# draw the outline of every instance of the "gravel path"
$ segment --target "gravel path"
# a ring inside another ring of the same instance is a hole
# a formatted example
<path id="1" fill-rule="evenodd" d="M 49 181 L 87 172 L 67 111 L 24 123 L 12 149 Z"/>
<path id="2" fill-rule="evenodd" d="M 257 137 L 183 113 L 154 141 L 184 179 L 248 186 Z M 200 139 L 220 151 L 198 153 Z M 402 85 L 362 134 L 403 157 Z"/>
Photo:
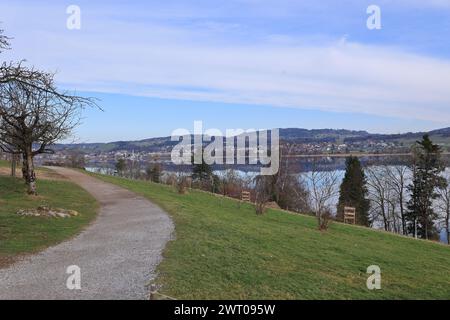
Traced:
<path id="1" fill-rule="evenodd" d="M 148 295 L 148 285 L 155 276 L 155 269 L 161 260 L 161 253 L 175 228 L 167 214 L 147 200 L 129 191 L 75 171 L 63 168 L 51 168 L 84 188 L 98 200 L 101 206 L 97 219 L 78 236 L 35 255 L 24 258 L 6 269 L 0 269 L 0 299 L 146 299 Z M 66 273 L 68 266 L 77 265 L 81 271 L 81 290 L 68 290 L 66 283 L 71 274 Z"/>

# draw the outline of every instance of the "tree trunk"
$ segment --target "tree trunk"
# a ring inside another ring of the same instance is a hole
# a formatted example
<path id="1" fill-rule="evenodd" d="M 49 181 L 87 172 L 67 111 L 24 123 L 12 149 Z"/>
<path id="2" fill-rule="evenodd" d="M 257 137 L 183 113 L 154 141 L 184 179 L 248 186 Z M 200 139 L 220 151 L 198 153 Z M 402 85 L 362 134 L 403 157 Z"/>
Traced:
<path id="1" fill-rule="evenodd" d="M 16 154 L 12 154 L 11 159 L 11 177 L 16 177 L 16 170 L 17 162 L 17 158 Z"/>
<path id="2" fill-rule="evenodd" d="M 417 218 L 414 218 L 414 238 L 418 239 L 416 238 L 418 238 L 417 222 Z"/>
<path id="3" fill-rule="evenodd" d="M 393 202 L 391 205 L 391 209 L 393 224 L 394 231 L 395 233 L 399 233 L 399 228 L 397 224 L 397 222 L 395 210 L 395 205 Z"/>
<path id="4" fill-rule="evenodd" d="M 406 220 L 404 206 L 403 201 L 404 203 L 404 198 L 402 193 L 401 192 L 399 200 L 400 204 L 400 212 L 402 223 L 402 231 L 403 235 L 407 235 L 408 234 Z"/>
<path id="5" fill-rule="evenodd" d="M 450 228 L 448 220 L 447 221 L 446 225 L 447 239 L 447 244 L 450 245 Z"/>
<path id="6" fill-rule="evenodd" d="M 319 229 L 321 228 L 322 224 L 322 215 L 320 209 L 317 214 L 318 222 Z"/>
<path id="7" fill-rule="evenodd" d="M 27 157 L 25 153 L 23 153 L 22 156 L 22 177 L 25 181 L 26 183 L 27 179 L 27 170 L 26 159 Z"/>
<path id="8" fill-rule="evenodd" d="M 24 154 L 23 164 L 24 164 L 23 172 L 27 187 L 28 187 L 28 194 L 32 195 L 36 195 L 37 194 L 36 187 L 36 178 L 34 168 L 33 158 L 31 150 Z"/>
<path id="9" fill-rule="evenodd" d="M 389 231 L 389 222 L 387 217 L 386 214 L 385 204 L 383 199 L 383 195 L 381 195 L 381 205 L 380 207 L 383 219 L 384 227 L 385 231 Z"/>
<path id="10" fill-rule="evenodd" d="M 448 206 L 447 208 L 447 212 L 445 224 L 446 224 L 447 240 L 447 244 L 450 245 L 450 211 Z"/>

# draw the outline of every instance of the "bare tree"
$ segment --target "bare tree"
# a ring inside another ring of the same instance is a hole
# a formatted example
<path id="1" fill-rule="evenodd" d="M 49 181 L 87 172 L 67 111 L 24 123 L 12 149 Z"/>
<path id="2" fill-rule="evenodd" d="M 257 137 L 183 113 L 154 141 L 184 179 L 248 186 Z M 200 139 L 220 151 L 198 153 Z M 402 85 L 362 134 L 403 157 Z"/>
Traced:
<path id="1" fill-rule="evenodd" d="M 305 174 L 303 176 L 310 190 L 311 207 L 316 215 L 320 229 L 326 229 L 327 214 L 329 214 L 331 203 L 337 196 L 339 191 L 338 186 L 339 179 L 338 174 L 334 171 L 320 171 L 315 163 L 312 168 L 312 171 Z"/>
<path id="2" fill-rule="evenodd" d="M 446 186 L 442 186 L 442 187 L 438 189 L 439 198 L 438 199 L 438 208 L 444 227 L 446 231 L 447 242 L 450 246 L 450 177 L 449 179 L 448 177 Z"/>
<path id="3" fill-rule="evenodd" d="M 10 153 L 16 156 L 21 154 L 23 158 L 22 172 L 28 186 L 28 191 L 31 195 L 36 193 L 35 177 L 33 159 L 37 154 L 53 152 L 49 147 L 58 140 L 67 137 L 78 122 L 80 110 L 88 105 L 97 105 L 93 99 L 80 97 L 58 90 L 54 82 L 54 74 L 42 71 L 24 66 L 24 60 L 17 62 L 2 62 L 0 66 L 0 150 Z M 0 29 L 0 52 L 10 48 L 8 39 Z"/>
<path id="4" fill-rule="evenodd" d="M 0 53 L 5 50 L 11 49 L 10 48 L 9 38 L 4 35 L 4 30 L 2 29 L 0 29 Z M 14 177 L 16 176 L 16 168 L 18 159 L 18 154 L 14 153 L 12 153 L 11 156 L 11 176 Z M 2 80 L 2 78 L 0 75 L 0 80 Z"/>
<path id="5" fill-rule="evenodd" d="M 369 167 L 366 171 L 368 179 L 369 193 L 369 197 L 372 203 L 373 220 L 375 221 L 381 216 L 385 231 L 392 231 L 392 228 L 396 230 L 395 207 L 395 202 L 393 198 L 393 193 L 386 168 L 380 167 L 373 168 Z"/>
<path id="6" fill-rule="evenodd" d="M 86 168 L 85 154 L 75 149 L 76 150 L 71 150 L 68 152 L 65 164 L 66 165 L 73 168 L 84 169 Z"/>
<path id="7" fill-rule="evenodd" d="M 257 176 L 255 179 L 255 190 L 256 210 L 258 214 L 264 213 L 266 204 L 275 201 L 280 208 L 297 212 L 306 212 L 310 210 L 308 199 L 308 192 L 306 187 L 297 174 L 293 173 L 296 171 L 293 165 L 289 163 L 289 156 L 282 156 L 285 154 L 290 155 L 291 149 L 290 145 L 285 145 L 288 150 L 281 150 L 280 155 L 280 167 L 276 174 L 269 176 Z"/>
<path id="8" fill-rule="evenodd" d="M 138 160 L 138 156 L 134 154 L 134 151 L 132 154 L 128 154 L 126 159 L 125 162 L 125 166 L 124 171 L 123 173 L 126 178 L 133 179 L 140 179 L 142 175 L 141 169 L 142 170 L 140 161 Z"/>
<path id="9" fill-rule="evenodd" d="M 239 199 L 244 188 L 245 190 L 246 184 L 243 178 L 239 176 L 239 174 L 233 168 L 229 168 L 224 171 L 224 173 L 219 177 L 219 181 L 221 189 L 221 193 L 223 196 L 227 196 Z"/>
<path id="10" fill-rule="evenodd" d="M 188 189 L 192 185 L 192 181 L 190 177 L 185 173 L 181 172 L 177 172 L 176 177 L 176 187 L 179 194 L 186 194 Z"/>
<path id="11" fill-rule="evenodd" d="M 298 212 L 306 212 L 310 211 L 308 200 L 309 196 L 307 188 L 296 172 L 300 172 L 300 168 L 298 164 L 290 162 L 293 145 L 286 144 L 280 151 L 279 171 L 273 176 L 273 192 L 274 200 L 282 209 Z"/>
<path id="12" fill-rule="evenodd" d="M 400 215 L 402 230 L 403 235 L 407 235 L 406 213 L 405 206 L 407 196 L 406 195 L 408 180 L 409 170 L 407 166 L 387 166 L 385 170 L 388 176 L 388 182 L 397 199 L 398 206 Z"/>
<path id="13" fill-rule="evenodd" d="M 257 215 L 261 215 L 265 213 L 266 209 L 267 203 L 273 199 L 274 190 L 273 183 L 273 176 L 268 176 L 260 175 L 255 178 L 255 209 Z"/>
<path id="14" fill-rule="evenodd" d="M 22 153 L 23 161 L 23 176 L 28 187 L 28 194 L 36 194 L 36 178 L 34 170 L 34 157 L 39 154 L 54 152 L 50 147 L 57 141 L 68 137 L 79 122 L 82 110 L 85 106 L 95 104 L 92 100 L 80 97 L 59 91 L 54 84 L 54 74 L 41 72 L 21 67 L 21 70 L 14 68 L 13 76 L 10 76 L 12 71 L 7 68 L 0 72 L 0 149 L 6 152 L 14 154 Z"/>
<path id="15" fill-rule="evenodd" d="M 379 167 L 370 167 L 366 169 L 368 178 L 369 194 L 370 200 L 372 204 L 372 208 L 371 212 L 374 221 L 381 221 L 385 230 L 397 233 L 407 234 L 405 205 L 406 199 L 406 191 L 408 175 L 408 168 L 404 166 L 383 166 Z"/>

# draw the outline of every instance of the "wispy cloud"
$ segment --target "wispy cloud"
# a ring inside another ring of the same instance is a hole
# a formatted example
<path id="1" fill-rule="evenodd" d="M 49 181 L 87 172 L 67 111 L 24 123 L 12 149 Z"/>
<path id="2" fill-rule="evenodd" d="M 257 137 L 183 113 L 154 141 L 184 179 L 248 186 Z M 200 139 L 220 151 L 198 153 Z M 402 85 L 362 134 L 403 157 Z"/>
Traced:
<path id="1" fill-rule="evenodd" d="M 271 12 L 270 1 L 258 6 L 249 0 L 227 2 L 223 9 L 210 5 L 200 8 L 178 2 L 170 6 L 156 6 L 147 12 L 122 6 L 94 6 L 87 3 L 81 6 L 83 15 L 82 31 L 69 31 L 64 28 L 66 15 L 64 6 L 44 5 L 32 5 L 16 12 L 13 3 L 0 5 L 0 11 L 6 16 L 1 18 L 14 34 L 14 51 L 9 53 L 11 58 L 26 57 L 30 62 L 52 70 L 59 70 L 58 79 L 64 85 L 87 91 L 115 92 L 144 96 L 210 101 L 243 103 L 373 114 L 433 121 L 444 123 L 450 120 L 450 61 L 444 58 L 429 57 L 408 52 L 402 48 L 379 44 L 360 43 L 332 35 L 267 32 L 261 37 L 255 37 L 239 19 L 220 19 L 223 12 L 241 6 L 252 16 L 287 15 L 294 2 L 286 1 L 288 5 Z M 425 2 L 432 7 L 447 8 L 449 1 L 437 1 Z M 302 5 L 312 7 L 318 5 L 308 1 Z M 424 5 L 420 0 L 409 4 Z"/>

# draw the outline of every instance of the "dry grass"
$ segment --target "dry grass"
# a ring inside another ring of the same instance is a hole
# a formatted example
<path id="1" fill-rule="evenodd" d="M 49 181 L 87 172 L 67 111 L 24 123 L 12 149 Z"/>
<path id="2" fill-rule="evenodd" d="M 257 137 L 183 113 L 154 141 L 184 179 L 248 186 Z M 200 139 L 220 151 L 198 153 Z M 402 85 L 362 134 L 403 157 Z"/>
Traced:
<path id="1" fill-rule="evenodd" d="M 55 172 L 45 168 L 37 168 L 36 173 L 37 179 L 48 180 L 59 180 L 59 181 L 63 180 L 67 180 L 67 178 Z M 0 167 L 0 176 L 8 176 L 11 174 L 11 170 L 9 167 L 3 166 L 4 167 Z M 19 177 L 21 176 L 21 170 L 19 167 L 16 171 L 16 176 Z"/>

